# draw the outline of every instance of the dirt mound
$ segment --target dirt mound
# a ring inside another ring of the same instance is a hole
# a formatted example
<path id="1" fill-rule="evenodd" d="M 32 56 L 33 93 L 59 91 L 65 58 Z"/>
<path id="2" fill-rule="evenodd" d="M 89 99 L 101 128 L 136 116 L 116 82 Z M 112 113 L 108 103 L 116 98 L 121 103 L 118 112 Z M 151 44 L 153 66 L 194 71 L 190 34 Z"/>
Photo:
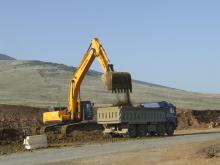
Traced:
<path id="1" fill-rule="evenodd" d="M 217 141 L 212 144 L 209 144 L 209 145 L 201 149 L 196 153 L 202 156 L 202 157 L 211 158 L 219 157 L 220 155 L 220 143 L 218 143 Z"/>
<path id="2" fill-rule="evenodd" d="M 36 128 L 42 126 L 42 113 L 47 110 L 42 108 L 37 108 L 25 106 L 5 105 L 0 105 L 0 139 L 2 140 L 6 140 L 11 138 L 12 137 L 16 138 L 17 136 L 18 138 L 21 133 L 22 135 L 22 132 L 26 134 L 33 134 L 34 131 L 35 133 Z"/>
<path id="3" fill-rule="evenodd" d="M 95 142 L 102 141 L 103 139 L 102 131 L 100 130 L 95 130 L 91 131 L 74 131 L 69 134 L 65 137 L 62 137 L 58 134 L 47 134 L 48 138 L 48 142 L 50 146 L 55 146 L 59 145 L 62 146 L 62 145 L 67 143 L 72 144 L 94 143 Z"/>
<path id="4" fill-rule="evenodd" d="M 47 110 L 42 108 L 37 108 L 25 106 L 11 105 L 0 105 L 0 155 L 18 151 L 23 150 L 23 146 L 22 145 L 23 139 L 26 135 L 30 135 L 34 133 L 35 133 L 36 128 L 42 126 L 42 113 Z"/>
<path id="5" fill-rule="evenodd" d="M 208 128 L 219 127 L 220 125 L 220 111 L 218 110 L 206 110 L 202 111 L 196 110 L 186 110 L 178 109 L 178 115 L 177 113 L 178 121 L 178 129 L 196 128 Z"/>

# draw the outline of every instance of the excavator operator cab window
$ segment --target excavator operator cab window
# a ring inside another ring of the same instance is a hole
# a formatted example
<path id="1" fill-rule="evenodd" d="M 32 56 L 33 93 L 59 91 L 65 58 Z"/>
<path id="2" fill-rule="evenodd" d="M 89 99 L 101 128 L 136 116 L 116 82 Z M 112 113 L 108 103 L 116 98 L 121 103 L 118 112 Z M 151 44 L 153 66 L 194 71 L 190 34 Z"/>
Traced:
<path id="1" fill-rule="evenodd" d="M 85 101 L 81 102 L 82 119 L 85 120 L 92 120 L 93 116 L 93 104 L 89 101 Z"/>

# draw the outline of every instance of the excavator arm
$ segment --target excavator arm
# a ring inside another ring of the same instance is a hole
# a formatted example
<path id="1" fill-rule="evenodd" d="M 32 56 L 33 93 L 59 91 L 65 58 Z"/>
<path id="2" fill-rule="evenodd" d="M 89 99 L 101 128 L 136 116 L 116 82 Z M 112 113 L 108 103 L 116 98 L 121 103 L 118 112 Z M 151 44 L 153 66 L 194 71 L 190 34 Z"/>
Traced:
<path id="1" fill-rule="evenodd" d="M 93 38 L 95 39 L 92 39 L 91 43 L 88 49 L 84 55 L 81 61 L 79 66 L 74 73 L 69 83 L 68 105 L 66 110 L 55 111 L 51 112 L 45 112 L 43 115 L 43 122 L 46 123 L 50 123 L 67 121 L 76 122 L 82 120 L 81 115 L 81 108 L 80 91 L 80 87 L 83 80 L 95 58 L 97 58 L 98 62 L 99 62 L 104 73 L 102 77 L 102 79 L 104 82 L 108 90 L 112 90 L 112 92 L 125 92 L 127 93 L 132 91 L 131 75 L 129 73 L 123 72 L 115 72 L 111 63 L 110 65 L 110 61 L 106 54 L 104 49 L 97 38 Z"/>
<path id="2" fill-rule="evenodd" d="M 80 92 L 80 88 L 82 81 L 87 73 L 89 69 L 95 58 L 97 58 L 100 65 L 104 73 L 103 77 L 102 78 L 106 85 L 108 89 L 117 92 L 123 92 L 127 91 L 132 90 L 131 81 L 131 77 L 129 73 L 119 72 L 114 72 L 113 65 L 111 64 L 109 59 L 106 54 L 104 49 L 97 38 L 93 38 L 91 42 L 90 46 L 81 61 L 79 66 L 73 75 L 69 83 L 69 88 L 68 105 L 68 109 L 67 109 L 70 114 L 71 120 L 76 119 L 80 119 Z"/>

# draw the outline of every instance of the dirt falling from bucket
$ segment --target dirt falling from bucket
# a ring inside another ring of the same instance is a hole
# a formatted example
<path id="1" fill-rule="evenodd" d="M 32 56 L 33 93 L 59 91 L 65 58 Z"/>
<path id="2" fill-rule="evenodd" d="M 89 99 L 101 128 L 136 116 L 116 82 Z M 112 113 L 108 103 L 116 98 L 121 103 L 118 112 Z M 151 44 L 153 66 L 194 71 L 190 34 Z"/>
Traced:
<path id="1" fill-rule="evenodd" d="M 128 91 L 125 93 L 123 93 L 122 99 L 119 94 L 116 93 L 116 100 L 117 98 L 116 103 L 113 104 L 113 106 L 131 106 L 132 104 L 130 97 L 130 93 Z"/>

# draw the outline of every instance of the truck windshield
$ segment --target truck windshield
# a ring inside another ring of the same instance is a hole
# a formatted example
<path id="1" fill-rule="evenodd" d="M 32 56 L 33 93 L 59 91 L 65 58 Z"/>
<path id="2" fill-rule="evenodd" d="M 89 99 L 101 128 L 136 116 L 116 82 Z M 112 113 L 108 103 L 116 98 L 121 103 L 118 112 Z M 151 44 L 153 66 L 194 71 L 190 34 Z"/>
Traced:
<path id="1" fill-rule="evenodd" d="M 173 114 L 175 113 L 175 109 L 172 107 L 170 107 L 169 112 Z"/>

